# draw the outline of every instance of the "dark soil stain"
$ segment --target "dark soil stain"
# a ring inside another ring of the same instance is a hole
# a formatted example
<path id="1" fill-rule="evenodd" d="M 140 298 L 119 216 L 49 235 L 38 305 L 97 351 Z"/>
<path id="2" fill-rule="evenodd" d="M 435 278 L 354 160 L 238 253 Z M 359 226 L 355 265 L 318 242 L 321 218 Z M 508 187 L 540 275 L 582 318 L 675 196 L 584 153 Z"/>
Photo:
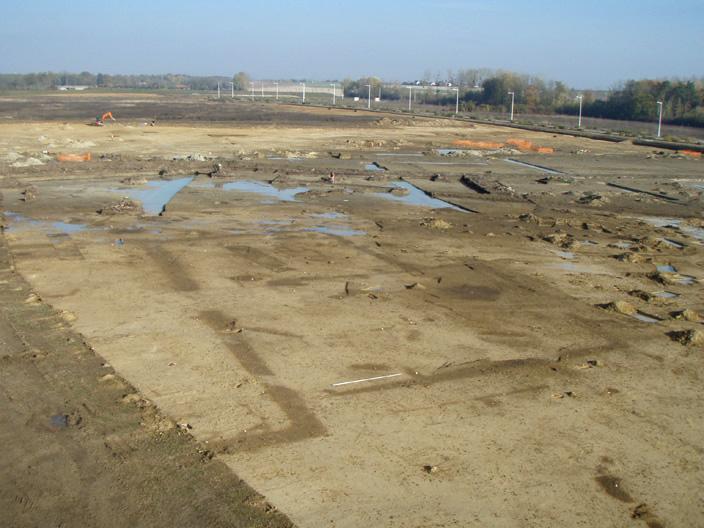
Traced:
<path id="1" fill-rule="evenodd" d="M 627 503 L 634 502 L 634 499 L 622 488 L 622 481 L 620 478 L 609 475 L 601 475 L 594 478 L 597 482 L 607 494 L 620 501 Z"/>
<path id="2" fill-rule="evenodd" d="M 240 333 L 227 333 L 228 324 L 232 321 L 233 317 L 228 317 L 221 311 L 214 310 L 200 312 L 199 318 L 219 334 L 223 342 L 247 371 L 253 375 L 273 375 L 273 373 L 255 351 L 244 336 Z"/>
<path id="3" fill-rule="evenodd" d="M 387 371 L 391 369 L 391 367 L 385 364 L 381 363 L 356 363 L 358 364 L 353 364 L 348 367 L 351 369 L 357 371 Z"/>

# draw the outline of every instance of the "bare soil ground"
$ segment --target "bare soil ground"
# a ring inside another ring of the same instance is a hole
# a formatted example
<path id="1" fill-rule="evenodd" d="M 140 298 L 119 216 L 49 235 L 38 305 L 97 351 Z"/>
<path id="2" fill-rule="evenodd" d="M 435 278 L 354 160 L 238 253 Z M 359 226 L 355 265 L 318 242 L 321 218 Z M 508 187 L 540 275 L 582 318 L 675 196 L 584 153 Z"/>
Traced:
<path id="1" fill-rule="evenodd" d="M 55 98 L 56 113 L 19 99 L 0 100 L 0 187 L 5 227 L 0 336 L 3 340 L 2 379 L 2 506 L 13 526 L 64 525 L 284 526 L 290 521 L 301 527 L 430 526 L 700 526 L 704 509 L 702 360 L 703 161 L 635 146 L 440 120 L 387 117 L 361 112 L 158 98 L 139 101 L 125 95 L 87 103 L 83 95 Z M 513 138 L 555 149 L 554 154 L 525 153 L 507 149 L 438 153 L 458 140 L 505 142 Z M 119 121 L 102 128 L 87 126 L 96 113 L 112 109 Z M 56 162 L 56 153 L 92 153 L 91 162 Z M 161 209 L 159 190 L 180 191 Z M 157 115 L 157 127 L 143 125 Z M 206 510 L 214 517 L 195 521 Z"/>

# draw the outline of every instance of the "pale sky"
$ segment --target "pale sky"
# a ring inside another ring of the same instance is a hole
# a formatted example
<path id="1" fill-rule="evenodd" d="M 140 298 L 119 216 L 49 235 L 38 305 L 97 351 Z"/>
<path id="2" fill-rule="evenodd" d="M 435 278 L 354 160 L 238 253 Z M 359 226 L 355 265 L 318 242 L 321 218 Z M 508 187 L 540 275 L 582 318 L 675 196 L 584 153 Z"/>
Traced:
<path id="1" fill-rule="evenodd" d="M 0 72 L 60 71 L 118 73 L 173 73 L 230 75 L 242 69 L 255 78 L 303 78 L 318 80 L 374 75 L 387 80 L 414 80 L 428 70 L 445 77 L 448 70 L 485 67 L 507 69 L 563 81 L 576 88 L 608 88 L 622 80 L 637 78 L 704 76 L 704 0 L 657 1 L 653 0 L 508 0 L 491 2 L 475 0 L 366 0 L 350 1 L 300 0 L 287 2 L 271 0 L 232 1 L 218 0 L 123 0 L 119 1 L 73 0 L 2 0 L 0 22 Z"/>

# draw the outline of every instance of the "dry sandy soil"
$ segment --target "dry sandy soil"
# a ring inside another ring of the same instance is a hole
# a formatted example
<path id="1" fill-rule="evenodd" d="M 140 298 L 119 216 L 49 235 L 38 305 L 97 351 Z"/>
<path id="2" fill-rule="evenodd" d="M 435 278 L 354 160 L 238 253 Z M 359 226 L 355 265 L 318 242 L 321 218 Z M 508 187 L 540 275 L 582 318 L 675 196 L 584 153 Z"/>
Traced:
<path id="1" fill-rule="evenodd" d="M 637 146 L 437 120 L 310 108 L 207 101 L 201 99 L 64 96 L 39 100 L 0 99 L 0 187 L 4 217 L 0 384 L 2 438 L 0 503 L 9 526 L 173 526 L 428 527 L 701 526 L 704 518 L 704 399 L 702 392 L 704 286 L 703 161 Z M 522 139 L 556 150 L 550 155 L 505 148 L 438 154 L 458 140 L 501 142 Z M 118 121 L 102 128 L 87 126 L 96 113 L 112 109 Z M 57 162 L 57 153 L 87 153 L 91 162 Z"/>

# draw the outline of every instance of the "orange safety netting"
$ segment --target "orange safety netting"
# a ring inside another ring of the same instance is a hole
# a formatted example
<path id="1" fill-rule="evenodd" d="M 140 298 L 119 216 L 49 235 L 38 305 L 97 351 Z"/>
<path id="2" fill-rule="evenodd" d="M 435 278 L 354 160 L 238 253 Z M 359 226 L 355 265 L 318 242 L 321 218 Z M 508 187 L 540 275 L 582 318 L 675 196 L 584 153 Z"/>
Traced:
<path id="1" fill-rule="evenodd" d="M 63 162 L 76 162 L 91 161 L 91 155 L 89 152 L 84 154 L 77 154 L 61 153 L 56 156 L 56 160 Z"/>
<path id="2" fill-rule="evenodd" d="M 500 143 L 483 141 L 465 140 L 456 140 L 452 142 L 453 146 L 466 147 L 480 149 L 498 149 L 503 148 L 506 144 Z"/>
<path id="3" fill-rule="evenodd" d="M 554 149 L 550 147 L 544 147 L 538 146 L 527 140 L 515 139 L 508 139 L 505 143 L 491 142 L 487 141 L 465 140 L 456 140 L 452 142 L 453 146 L 480 149 L 484 149 L 493 150 L 503 148 L 509 146 L 516 148 L 523 152 L 534 152 L 544 154 L 549 154 L 554 153 Z"/>
<path id="4" fill-rule="evenodd" d="M 700 152 L 689 150 L 682 150 L 681 153 L 682 154 L 692 157 L 696 158 L 700 158 L 702 157 L 702 153 Z"/>
<path id="5" fill-rule="evenodd" d="M 510 139 L 505 142 L 509 145 L 513 146 L 522 151 L 531 151 L 536 148 L 532 142 L 526 140 L 514 139 Z"/>

